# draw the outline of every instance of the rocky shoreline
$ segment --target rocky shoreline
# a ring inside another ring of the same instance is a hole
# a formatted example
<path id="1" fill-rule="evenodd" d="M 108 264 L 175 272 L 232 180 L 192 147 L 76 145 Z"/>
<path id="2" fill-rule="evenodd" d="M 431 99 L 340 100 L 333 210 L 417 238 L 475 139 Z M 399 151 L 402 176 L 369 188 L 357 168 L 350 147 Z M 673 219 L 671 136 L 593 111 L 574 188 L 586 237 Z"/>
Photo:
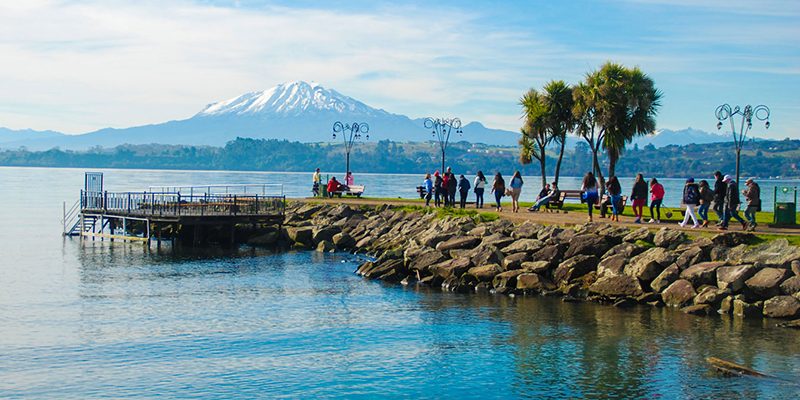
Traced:
<path id="1" fill-rule="evenodd" d="M 723 314 L 751 318 L 778 318 L 783 326 L 800 327 L 800 249 L 781 239 L 755 244 L 757 237 L 747 233 L 732 232 L 690 240 L 682 232 L 664 227 L 654 233 L 646 227 L 635 229 L 600 223 L 589 223 L 572 227 L 546 226 L 529 222 L 517 224 L 501 219 L 483 223 L 470 217 L 437 217 L 436 213 L 394 209 L 389 206 L 351 206 L 295 202 L 288 205 L 284 225 L 249 238 L 252 245 L 281 245 L 320 251 L 347 251 L 369 255 L 374 259 L 360 265 L 355 272 L 367 278 L 409 285 L 426 285 L 456 292 L 488 292 L 500 295 L 529 295 L 562 296 L 565 301 L 593 301 L 623 307 L 642 305 L 675 307 L 688 314 L 699 315 Z"/>

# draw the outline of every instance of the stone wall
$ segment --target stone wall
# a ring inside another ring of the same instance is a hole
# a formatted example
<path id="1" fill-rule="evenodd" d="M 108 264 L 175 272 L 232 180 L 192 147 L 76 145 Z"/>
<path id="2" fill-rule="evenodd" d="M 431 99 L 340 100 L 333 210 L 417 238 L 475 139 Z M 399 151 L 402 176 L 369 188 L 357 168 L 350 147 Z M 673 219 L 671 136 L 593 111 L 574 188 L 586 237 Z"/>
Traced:
<path id="1" fill-rule="evenodd" d="M 680 231 L 664 228 L 654 232 L 645 227 L 633 230 L 617 225 L 594 223 L 570 227 L 546 226 L 528 222 L 517 224 L 502 219 L 487 223 L 477 223 L 469 217 L 437 218 L 434 213 L 399 211 L 386 206 L 375 207 L 294 203 L 288 206 L 285 224 L 281 231 L 270 233 L 272 240 L 297 248 L 365 253 L 375 258 L 360 265 L 355 272 L 367 278 L 412 285 L 421 284 L 458 292 L 488 292 L 506 295 L 530 295 L 563 296 L 566 301 L 594 301 L 622 307 L 639 304 L 675 307 L 694 315 L 727 314 L 750 318 L 800 319 L 800 248 L 791 246 L 783 239 L 752 245 L 757 240 L 752 234 L 732 232 L 690 240 Z"/>

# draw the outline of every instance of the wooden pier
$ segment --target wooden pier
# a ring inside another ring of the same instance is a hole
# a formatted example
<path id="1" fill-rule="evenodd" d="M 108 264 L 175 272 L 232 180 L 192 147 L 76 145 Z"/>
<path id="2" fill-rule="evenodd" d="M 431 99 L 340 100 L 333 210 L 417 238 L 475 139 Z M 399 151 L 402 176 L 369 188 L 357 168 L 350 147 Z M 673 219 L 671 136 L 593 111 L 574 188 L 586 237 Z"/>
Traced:
<path id="1" fill-rule="evenodd" d="M 280 194 L 264 194 L 263 185 L 225 185 L 227 193 L 215 193 L 213 185 L 182 187 L 181 191 L 117 192 L 81 190 L 80 199 L 68 210 L 64 207 L 64 236 L 79 236 L 83 239 L 121 241 L 150 243 L 155 240 L 159 247 L 164 239 L 174 244 L 176 239 L 196 245 L 205 243 L 213 230 L 218 239 L 221 232 L 231 244 L 235 243 L 237 226 L 249 226 L 253 227 L 282 224 L 285 208 L 285 197 L 280 186 Z M 252 186 L 262 186 L 261 194 L 252 192 Z M 249 186 L 252 193 L 246 193 Z"/>

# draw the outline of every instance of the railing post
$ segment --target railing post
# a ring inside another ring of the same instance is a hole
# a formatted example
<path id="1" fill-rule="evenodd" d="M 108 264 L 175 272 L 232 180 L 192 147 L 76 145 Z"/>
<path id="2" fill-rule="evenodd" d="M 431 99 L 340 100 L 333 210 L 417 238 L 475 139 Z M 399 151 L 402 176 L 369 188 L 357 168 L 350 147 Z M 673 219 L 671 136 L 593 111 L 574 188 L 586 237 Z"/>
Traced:
<path id="1" fill-rule="evenodd" d="M 130 214 L 131 210 L 131 192 L 128 192 L 127 197 L 127 213 Z"/>
<path id="2" fill-rule="evenodd" d="M 103 196 L 103 210 L 107 212 L 107 206 L 108 196 L 108 192 L 106 191 L 104 191 Z"/>
<path id="3" fill-rule="evenodd" d="M 181 205 L 181 196 L 180 192 L 178 192 L 177 197 L 176 210 L 176 214 L 179 215 L 180 215 Z M 191 198 L 190 196 L 190 200 L 191 202 Z"/>
<path id="4" fill-rule="evenodd" d="M 254 213 L 257 214 L 258 214 L 259 209 L 259 205 L 258 194 L 256 194 L 255 197 L 255 209 Z"/>
<path id="5" fill-rule="evenodd" d="M 231 207 L 231 214 L 236 214 L 237 200 L 237 198 L 235 194 L 233 197 L 233 203 Z"/>

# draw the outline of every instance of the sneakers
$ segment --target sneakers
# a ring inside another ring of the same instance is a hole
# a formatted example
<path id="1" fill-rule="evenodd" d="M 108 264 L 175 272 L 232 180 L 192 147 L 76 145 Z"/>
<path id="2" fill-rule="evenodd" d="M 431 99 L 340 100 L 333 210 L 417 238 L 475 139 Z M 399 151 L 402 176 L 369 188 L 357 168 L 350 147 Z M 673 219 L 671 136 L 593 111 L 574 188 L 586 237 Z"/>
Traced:
<path id="1" fill-rule="evenodd" d="M 747 230 L 748 226 L 748 224 L 746 222 L 742 222 L 742 230 Z"/>
<path id="2" fill-rule="evenodd" d="M 677 224 L 681 227 L 685 227 L 686 224 L 684 222 L 680 222 Z"/>
<path id="3" fill-rule="evenodd" d="M 652 224 L 656 222 L 652 217 L 648 222 L 650 224 Z"/>
<path id="4" fill-rule="evenodd" d="M 634 223 L 639 224 L 641 224 L 642 223 L 641 218 L 637 218 L 634 222 Z"/>
<path id="5" fill-rule="evenodd" d="M 701 227 L 703 225 L 698 224 L 694 224 L 692 227 L 692 229 L 696 229 Z"/>

